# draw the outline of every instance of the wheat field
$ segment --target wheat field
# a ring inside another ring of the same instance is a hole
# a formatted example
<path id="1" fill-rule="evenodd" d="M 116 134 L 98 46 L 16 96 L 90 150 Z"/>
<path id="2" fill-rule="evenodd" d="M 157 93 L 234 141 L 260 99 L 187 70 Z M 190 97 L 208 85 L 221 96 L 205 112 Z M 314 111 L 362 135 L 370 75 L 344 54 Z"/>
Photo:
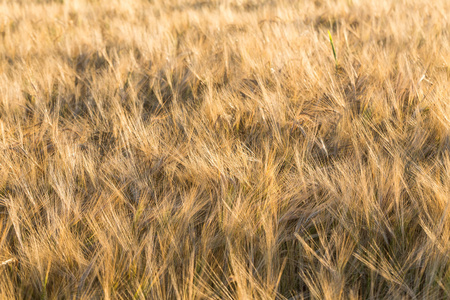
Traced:
<path id="1" fill-rule="evenodd" d="M 0 4 L 0 299 L 450 299 L 450 1 L 400 0 L 264 0 L 168 0 L 2 0 Z"/>

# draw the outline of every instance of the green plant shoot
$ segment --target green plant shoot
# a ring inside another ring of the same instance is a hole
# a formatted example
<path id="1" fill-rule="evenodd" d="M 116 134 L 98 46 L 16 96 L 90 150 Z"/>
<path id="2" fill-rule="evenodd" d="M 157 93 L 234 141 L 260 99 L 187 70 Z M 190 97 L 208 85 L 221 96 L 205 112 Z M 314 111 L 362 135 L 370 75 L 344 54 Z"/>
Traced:
<path id="1" fill-rule="evenodd" d="M 333 54 L 335 60 L 336 68 L 338 65 L 337 57 L 333 41 L 332 36 L 329 30 L 328 29 L 328 33 L 330 42 L 332 48 Z"/>

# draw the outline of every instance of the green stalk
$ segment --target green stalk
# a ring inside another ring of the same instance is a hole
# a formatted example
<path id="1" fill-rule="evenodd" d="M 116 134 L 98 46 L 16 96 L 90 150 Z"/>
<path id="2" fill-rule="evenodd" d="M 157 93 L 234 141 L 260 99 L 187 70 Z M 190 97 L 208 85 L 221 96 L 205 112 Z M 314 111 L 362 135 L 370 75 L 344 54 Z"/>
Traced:
<path id="1" fill-rule="evenodd" d="M 330 43 L 332 47 L 333 54 L 335 61 L 336 69 L 338 66 L 338 64 L 337 57 L 333 41 L 332 36 L 329 30 L 328 31 L 328 32 Z"/>

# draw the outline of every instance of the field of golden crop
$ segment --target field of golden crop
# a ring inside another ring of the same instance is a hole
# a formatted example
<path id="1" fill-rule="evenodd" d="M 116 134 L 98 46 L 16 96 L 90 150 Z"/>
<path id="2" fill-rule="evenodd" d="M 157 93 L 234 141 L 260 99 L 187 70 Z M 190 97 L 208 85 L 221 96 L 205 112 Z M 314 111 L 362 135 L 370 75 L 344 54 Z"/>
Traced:
<path id="1" fill-rule="evenodd" d="M 0 299 L 239 299 L 449 299 L 450 291 L 450 1 L 444 0 L 296 0 L 215 0 L 0 0 Z"/>

